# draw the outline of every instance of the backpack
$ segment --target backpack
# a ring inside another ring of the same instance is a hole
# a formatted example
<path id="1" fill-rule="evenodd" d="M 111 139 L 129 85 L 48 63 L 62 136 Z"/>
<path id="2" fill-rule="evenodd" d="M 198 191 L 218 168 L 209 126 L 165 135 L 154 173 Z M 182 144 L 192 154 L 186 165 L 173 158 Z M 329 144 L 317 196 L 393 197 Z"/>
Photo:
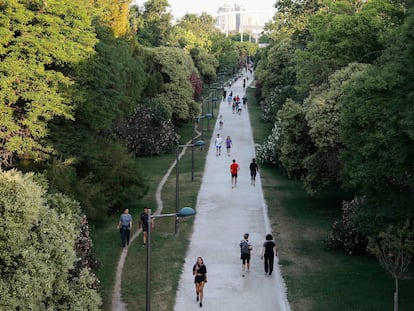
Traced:
<path id="1" fill-rule="evenodd" d="M 241 249 L 241 254 L 249 254 L 250 252 L 250 247 L 247 241 L 243 241 L 240 243 Z"/>

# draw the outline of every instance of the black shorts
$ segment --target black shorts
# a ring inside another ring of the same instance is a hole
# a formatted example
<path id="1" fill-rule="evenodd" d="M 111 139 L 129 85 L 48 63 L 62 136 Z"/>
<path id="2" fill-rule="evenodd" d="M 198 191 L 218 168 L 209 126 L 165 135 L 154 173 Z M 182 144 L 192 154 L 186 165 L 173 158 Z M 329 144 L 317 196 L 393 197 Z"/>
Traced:
<path id="1" fill-rule="evenodd" d="M 237 179 L 238 174 L 237 173 L 235 174 L 231 174 L 232 177 L 236 177 Z"/>
<path id="2" fill-rule="evenodd" d="M 145 232 L 149 231 L 148 230 L 148 226 L 143 225 L 142 227 L 142 231 Z"/>
<path id="3" fill-rule="evenodd" d="M 251 176 L 254 177 L 256 176 L 257 172 L 255 171 L 251 171 Z"/>
<path id="4" fill-rule="evenodd" d="M 205 282 L 205 276 L 195 276 L 195 278 L 194 283 L 198 283 Z"/>
<path id="5" fill-rule="evenodd" d="M 247 263 L 245 262 L 249 263 L 250 261 L 250 259 L 251 255 L 249 254 L 241 254 L 240 260 L 241 259 L 243 264 Z"/>

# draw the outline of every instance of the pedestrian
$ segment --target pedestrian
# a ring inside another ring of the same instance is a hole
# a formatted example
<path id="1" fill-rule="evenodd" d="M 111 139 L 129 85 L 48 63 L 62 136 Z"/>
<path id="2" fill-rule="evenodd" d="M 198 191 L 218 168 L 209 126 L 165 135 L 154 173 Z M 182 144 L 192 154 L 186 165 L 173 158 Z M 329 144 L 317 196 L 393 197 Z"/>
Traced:
<path id="1" fill-rule="evenodd" d="M 229 108 L 230 108 L 233 100 L 233 98 L 231 94 L 229 94 L 227 98 L 227 100 Z"/>
<path id="2" fill-rule="evenodd" d="M 222 101 L 224 102 L 226 100 L 227 96 L 227 90 L 225 89 L 223 90 Z"/>
<path id="3" fill-rule="evenodd" d="M 264 258 L 264 267 L 265 275 L 271 276 L 273 271 L 274 263 L 274 257 L 279 255 L 278 254 L 276 244 L 273 240 L 273 238 L 271 234 L 267 234 L 263 246 L 261 256 L 262 261 Z"/>
<path id="4" fill-rule="evenodd" d="M 242 98 L 243 106 L 244 109 L 248 108 L 247 107 L 247 98 L 245 94 Z"/>
<path id="5" fill-rule="evenodd" d="M 256 175 L 258 171 L 258 166 L 257 166 L 255 158 L 253 158 L 251 163 L 250 164 L 249 168 L 250 168 L 251 181 L 251 185 L 255 186 L 255 183 Z"/>
<path id="6" fill-rule="evenodd" d="M 221 137 L 220 138 L 220 134 L 217 134 L 215 141 L 216 151 L 216 156 L 220 156 L 221 154 L 221 146 L 223 141 Z"/>
<path id="7" fill-rule="evenodd" d="M 148 208 L 146 207 L 144 207 L 143 212 L 140 217 L 139 228 L 142 228 L 143 236 L 143 242 L 142 246 L 145 247 L 147 242 L 147 237 L 148 227 L 151 221 L 151 228 L 155 227 L 154 226 L 154 224 L 152 220 L 149 220 Z"/>
<path id="8" fill-rule="evenodd" d="M 195 277 L 194 281 L 195 285 L 196 295 L 196 301 L 199 302 L 199 306 L 201 307 L 203 306 L 202 301 L 203 303 L 203 291 L 205 283 L 207 283 L 207 270 L 202 257 L 198 257 L 196 263 L 193 267 L 193 274 Z"/>
<path id="9" fill-rule="evenodd" d="M 237 185 L 237 181 L 238 173 L 240 169 L 240 167 L 238 163 L 237 163 L 235 159 L 233 159 L 232 164 L 230 166 L 231 180 L 232 184 L 232 188 L 235 188 Z"/>
<path id="10" fill-rule="evenodd" d="M 132 229 L 132 217 L 129 213 L 129 209 L 125 209 L 123 213 L 121 214 L 120 219 L 120 220 L 117 227 L 120 231 L 121 239 L 121 243 L 123 248 L 129 245 L 130 237 L 130 233 Z"/>
<path id="11" fill-rule="evenodd" d="M 231 136 L 227 136 L 226 140 L 225 142 L 227 151 L 227 155 L 230 156 L 231 153 L 232 141 L 230 137 Z"/>
<path id="12" fill-rule="evenodd" d="M 245 233 L 244 235 L 244 239 L 240 241 L 240 249 L 241 255 L 240 259 L 242 260 L 242 275 L 244 278 L 246 270 L 248 273 L 250 270 L 250 262 L 252 246 L 249 241 L 248 239 L 249 237 L 249 233 Z"/>
<path id="13" fill-rule="evenodd" d="M 246 79 L 243 79 L 243 89 L 247 88 L 246 87 Z"/>
<path id="14" fill-rule="evenodd" d="M 238 101 L 237 104 L 237 112 L 240 116 L 242 112 L 242 105 L 240 101 Z"/>
<path id="15" fill-rule="evenodd" d="M 223 129 L 224 121 L 222 114 L 221 116 L 220 114 L 219 119 L 219 130 L 222 130 Z"/>

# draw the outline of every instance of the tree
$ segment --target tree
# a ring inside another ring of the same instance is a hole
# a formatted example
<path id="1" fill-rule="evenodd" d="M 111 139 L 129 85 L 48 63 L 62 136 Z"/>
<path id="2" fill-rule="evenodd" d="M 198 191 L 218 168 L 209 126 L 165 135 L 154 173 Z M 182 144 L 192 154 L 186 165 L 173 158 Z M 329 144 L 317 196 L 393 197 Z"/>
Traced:
<path id="1" fill-rule="evenodd" d="M 367 197 L 367 206 L 364 210 L 364 222 L 367 230 L 373 233 L 377 232 L 387 224 L 398 223 L 414 218 L 414 204 L 412 198 L 414 190 L 414 165 L 413 161 L 414 153 L 412 146 L 414 142 L 414 116 L 412 107 L 414 86 L 410 78 L 414 73 L 413 43 L 411 39 L 411 30 L 414 25 L 414 15 L 411 10 L 409 15 L 405 18 L 404 23 L 398 30 L 391 28 L 389 32 L 384 38 L 387 48 L 377 65 L 372 67 L 363 74 L 353 79 L 346 88 L 343 106 L 341 133 L 345 148 L 341 156 L 344 162 L 343 178 L 347 187 L 353 189 Z"/>
<path id="2" fill-rule="evenodd" d="M 394 303 L 394 311 L 398 311 L 399 281 L 404 275 L 407 270 L 412 258 L 414 254 L 414 233 L 408 221 L 403 226 L 395 227 L 391 225 L 384 231 L 380 232 L 376 239 L 372 238 L 370 239 L 368 249 L 370 253 L 374 254 L 382 267 L 393 277 L 395 282 Z"/>
<path id="3" fill-rule="evenodd" d="M 289 99 L 288 99 L 282 109 L 277 113 L 281 121 L 280 123 L 282 132 L 280 138 L 280 161 L 290 178 L 302 178 L 306 173 L 302 159 L 303 159 L 313 152 L 314 148 L 309 135 L 309 129 L 305 119 L 305 112 L 303 107 Z"/>
<path id="4" fill-rule="evenodd" d="M 158 72 L 162 78 L 162 88 L 159 93 L 154 96 L 157 102 L 162 105 L 169 106 L 172 112 L 172 119 L 175 124 L 187 120 L 192 116 L 197 115 L 199 109 L 198 105 L 194 100 L 194 91 L 190 79 L 193 73 L 198 73 L 190 56 L 180 49 L 168 47 L 161 47 L 147 50 L 147 67 L 146 71 L 150 76 Z"/>
<path id="5" fill-rule="evenodd" d="M 121 137 L 127 140 L 128 148 L 135 153 L 136 156 L 146 156 L 161 155 L 172 151 L 173 147 L 177 145 L 178 141 L 175 132 L 174 126 L 171 119 L 172 112 L 170 106 L 164 103 L 160 103 L 155 99 L 149 99 L 138 106 L 135 114 L 125 123 L 124 122 L 116 125 L 116 131 Z"/>
<path id="6" fill-rule="evenodd" d="M 145 46 L 152 47 L 158 47 L 162 45 L 166 40 L 171 29 L 171 25 L 172 15 L 166 11 L 169 5 L 167 0 L 149 0 L 144 3 L 144 10 L 138 17 L 140 21 L 139 23 L 137 36 L 138 42 Z"/>
<path id="7" fill-rule="evenodd" d="M 310 37 L 306 44 L 306 48 L 296 50 L 296 56 L 297 88 L 306 95 L 311 88 L 322 85 L 332 73 L 352 62 L 373 63 L 381 54 L 384 48 L 380 39 L 386 29 L 394 26 L 398 21 L 402 9 L 397 7 L 391 1 L 381 0 L 371 2 L 325 1 L 322 9 L 310 17 L 308 26 Z"/>
<path id="8" fill-rule="evenodd" d="M 191 59 L 192 57 L 194 64 L 201 76 L 203 81 L 208 84 L 212 83 L 217 77 L 216 71 L 219 64 L 216 58 L 205 50 L 196 48 L 190 50 Z"/>
<path id="9" fill-rule="evenodd" d="M 74 104 L 71 100 L 70 91 L 74 82 L 67 74 L 68 69 L 92 56 L 96 39 L 88 12 L 88 8 L 83 0 L 76 0 L 67 2 L 55 1 L 49 4 L 45 1 L 25 1 L 5 1 L 0 7 L 0 56 L 1 60 L 0 81 L 0 96 L 2 100 L 0 107 L 0 122 L 1 126 L 0 137 L 1 144 L 0 151 L 0 159 L 3 164 L 12 165 L 17 159 L 25 159 L 37 161 L 43 161 L 49 158 L 55 151 L 52 144 L 45 139 L 49 136 L 48 123 L 57 117 L 74 120 Z"/>
<path id="10" fill-rule="evenodd" d="M 296 97 L 295 84 L 296 78 L 294 60 L 294 47 L 291 39 L 282 39 L 265 50 L 260 52 L 260 60 L 256 66 L 255 77 L 260 83 L 260 104 L 262 108 L 264 120 L 268 122 L 274 122 L 278 111 L 280 110 L 285 102 L 288 98 L 295 99 Z"/>
<path id="11" fill-rule="evenodd" d="M 304 102 L 305 111 L 305 118 L 309 128 L 309 134 L 315 147 L 314 152 L 306 157 L 303 161 L 307 172 L 304 177 L 305 187 L 309 193 L 317 192 L 332 186 L 339 188 L 342 182 L 341 177 L 343 164 L 340 157 L 344 147 L 340 134 L 342 109 L 343 105 L 342 101 L 345 94 L 345 90 L 346 86 L 352 78 L 363 74 L 369 67 L 365 64 L 351 63 L 346 67 L 333 73 L 328 79 L 328 82 L 323 84 L 319 87 L 312 90 Z"/>
<path id="12" fill-rule="evenodd" d="M 211 35 L 218 32 L 214 25 L 214 20 L 212 16 L 211 16 L 204 13 L 199 16 L 195 14 L 187 14 L 175 25 L 172 28 L 167 41 L 167 44 L 176 47 L 180 47 L 188 51 L 194 48 L 200 48 L 205 50 L 210 51 L 212 44 Z"/>
<path id="13" fill-rule="evenodd" d="M 54 196 L 49 197 L 46 191 L 47 185 L 45 180 L 31 173 L 23 174 L 15 170 L 6 172 L 0 170 L 0 288 L 2 295 L 0 302 L 0 308 L 4 310 L 66 310 L 70 309 L 79 310 L 98 310 L 102 300 L 93 286 L 97 280 L 95 276 L 90 273 L 89 269 L 83 269 L 78 278 L 70 279 L 70 271 L 76 262 L 75 243 L 79 207 L 77 203 L 66 197 L 62 196 L 58 199 Z M 53 202 L 59 202 L 59 209 L 52 208 L 48 203 L 49 199 Z"/>

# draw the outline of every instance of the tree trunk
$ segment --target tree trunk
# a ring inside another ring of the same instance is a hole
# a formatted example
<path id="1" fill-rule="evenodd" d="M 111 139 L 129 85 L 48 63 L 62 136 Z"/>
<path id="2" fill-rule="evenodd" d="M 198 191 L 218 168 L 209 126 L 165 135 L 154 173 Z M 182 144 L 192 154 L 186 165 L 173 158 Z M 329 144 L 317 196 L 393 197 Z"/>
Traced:
<path id="1" fill-rule="evenodd" d="M 395 284 L 394 301 L 394 311 L 398 311 L 399 307 L 398 309 L 398 278 L 395 278 Z"/>

